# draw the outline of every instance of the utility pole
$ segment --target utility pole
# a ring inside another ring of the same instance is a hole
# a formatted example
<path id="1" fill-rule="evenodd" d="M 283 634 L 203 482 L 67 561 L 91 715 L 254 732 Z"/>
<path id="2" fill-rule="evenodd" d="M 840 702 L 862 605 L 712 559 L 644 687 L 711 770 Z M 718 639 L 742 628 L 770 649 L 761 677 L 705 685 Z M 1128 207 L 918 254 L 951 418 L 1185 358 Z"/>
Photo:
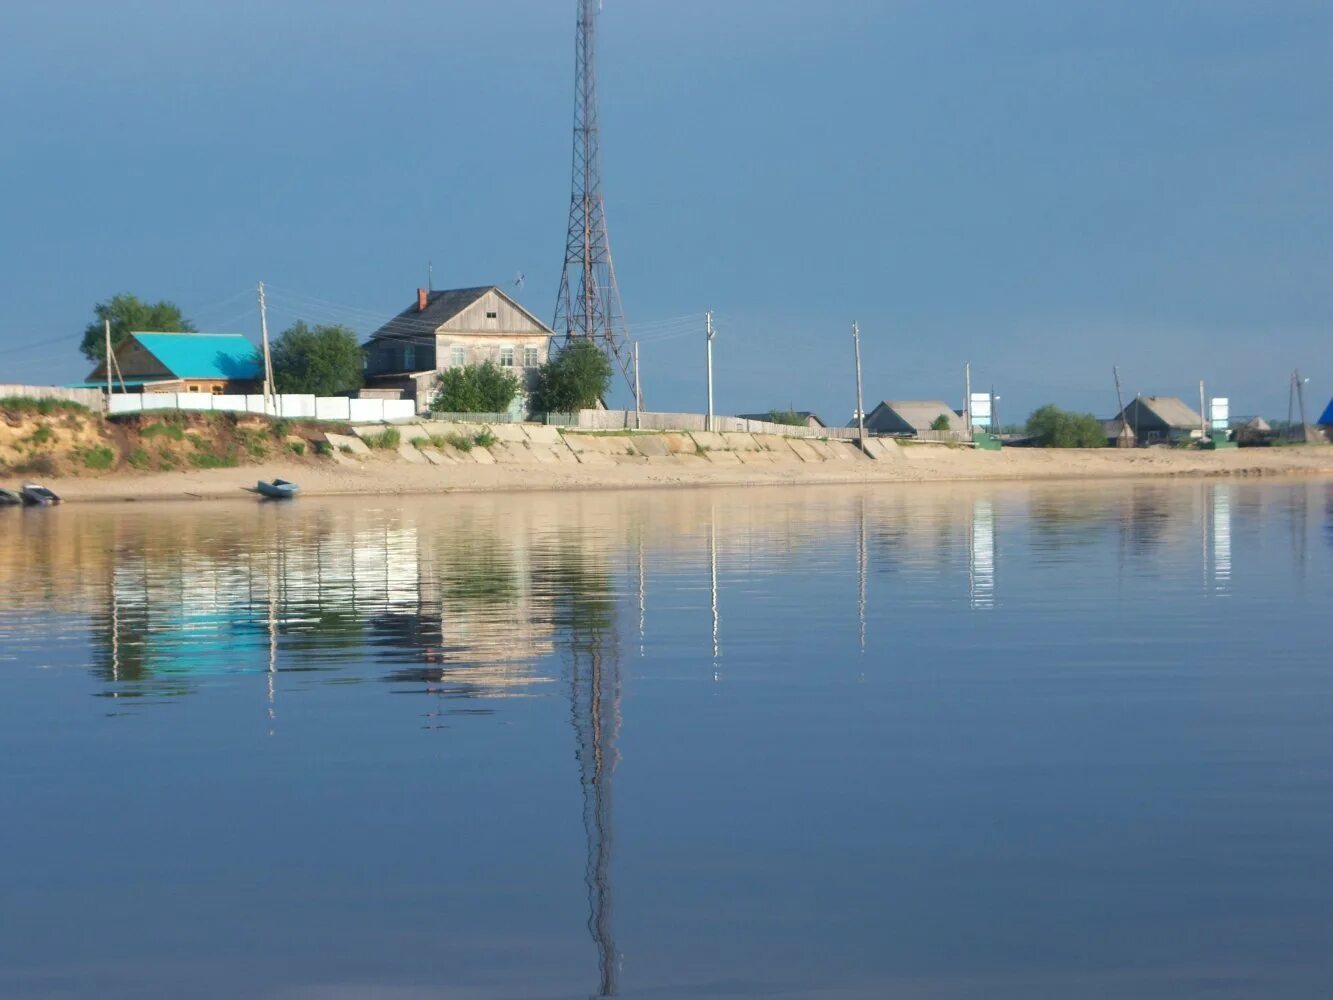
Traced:
<path id="1" fill-rule="evenodd" d="M 854 350 L 855 358 L 856 392 L 857 422 L 858 426 L 858 444 L 862 451 L 866 451 L 862 383 L 861 357 L 859 343 L 859 323 L 854 320 L 853 327 Z"/>
<path id="2" fill-rule="evenodd" d="M 999 437 L 1000 429 L 997 412 L 996 401 L 999 397 L 995 395 L 993 383 L 992 383 L 989 391 L 990 413 L 990 426 L 988 430 L 993 436 Z"/>
<path id="3" fill-rule="evenodd" d="M 633 347 L 634 387 L 636 418 L 636 429 L 641 429 L 642 404 L 640 376 L 639 344 L 636 340 Z"/>
<path id="4" fill-rule="evenodd" d="M 712 319 L 712 314 L 710 310 L 706 315 L 707 376 L 707 399 L 706 430 L 712 432 L 714 423 L 713 367 L 713 342 L 715 335 Z"/>
<path id="5" fill-rule="evenodd" d="M 261 281 L 258 286 L 258 301 L 260 314 L 262 346 L 264 369 L 264 389 L 265 409 L 267 413 L 272 393 L 273 377 L 267 320 L 264 283 Z"/>
<path id="6" fill-rule="evenodd" d="M 965 364 L 965 396 L 964 419 L 967 436 L 967 440 L 972 441 L 973 437 L 971 413 L 971 380 L 970 361 Z"/>
<path id="7" fill-rule="evenodd" d="M 112 390 L 112 351 L 110 322 L 107 318 L 104 322 L 105 344 L 105 357 L 104 362 L 106 381 L 107 409 L 110 413 L 110 398 Z"/>
<path id="8" fill-rule="evenodd" d="M 1298 368 L 1294 373 L 1294 379 L 1301 423 L 1301 441 L 1307 441 L 1307 421 L 1303 389 L 1304 381 Z"/>
<path id="9" fill-rule="evenodd" d="M 1293 413 L 1297 374 L 1295 369 L 1289 379 L 1289 389 L 1288 412 L 1287 420 L 1284 434 L 1287 440 L 1293 440 Z"/>
<path id="10" fill-rule="evenodd" d="M 1119 422 L 1120 426 L 1116 439 L 1116 446 L 1119 447 L 1123 446 L 1124 433 L 1126 426 L 1126 421 L 1124 415 L 1124 407 L 1120 379 L 1118 370 L 1118 366 L 1113 366 L 1113 374 L 1117 399 Z"/>

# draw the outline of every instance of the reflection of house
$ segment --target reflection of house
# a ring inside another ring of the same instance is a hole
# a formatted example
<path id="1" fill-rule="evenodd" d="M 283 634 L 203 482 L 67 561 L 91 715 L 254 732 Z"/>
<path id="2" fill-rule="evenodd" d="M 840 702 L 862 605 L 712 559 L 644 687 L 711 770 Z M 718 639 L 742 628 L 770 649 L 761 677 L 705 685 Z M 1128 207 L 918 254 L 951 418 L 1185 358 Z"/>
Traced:
<path id="1" fill-rule="evenodd" d="M 1134 433 L 1139 443 L 1172 442 L 1196 438 L 1202 435 L 1202 418 L 1178 397 L 1142 396 L 1131 401 L 1118 416 Z"/>
<path id="2" fill-rule="evenodd" d="M 963 432 L 963 420 L 946 404 L 940 401 L 891 401 L 885 400 L 864 416 L 867 431 L 878 434 L 901 436 L 916 436 L 932 430 L 937 421 L 947 421 L 947 430 L 955 432 Z"/>
<path id="3" fill-rule="evenodd" d="M 217 394 L 244 393 L 259 389 L 262 379 L 257 349 L 246 337 L 236 334 L 180 333 L 140 333 L 130 334 L 113 349 L 117 370 L 112 371 L 112 386 L 119 388 L 122 376 L 126 390 L 137 392 L 200 392 Z M 106 387 L 106 365 L 103 361 L 88 377 L 86 384 L 100 388 Z"/>
<path id="4" fill-rule="evenodd" d="M 447 291 L 418 290 L 416 302 L 374 333 L 365 346 L 367 387 L 371 390 L 396 390 L 401 398 L 415 399 L 419 413 L 429 409 L 438 374 L 446 369 L 489 362 L 517 373 L 527 393 L 534 388 L 537 368 L 547 360 L 553 331 L 497 287 L 488 286 Z"/>
<path id="5" fill-rule="evenodd" d="M 783 422 L 774 420 L 775 416 L 785 416 L 789 414 L 800 420 L 800 426 L 811 428 L 821 429 L 827 426 L 816 414 L 810 411 L 774 411 L 761 413 L 739 414 L 738 419 L 769 422 Z"/>

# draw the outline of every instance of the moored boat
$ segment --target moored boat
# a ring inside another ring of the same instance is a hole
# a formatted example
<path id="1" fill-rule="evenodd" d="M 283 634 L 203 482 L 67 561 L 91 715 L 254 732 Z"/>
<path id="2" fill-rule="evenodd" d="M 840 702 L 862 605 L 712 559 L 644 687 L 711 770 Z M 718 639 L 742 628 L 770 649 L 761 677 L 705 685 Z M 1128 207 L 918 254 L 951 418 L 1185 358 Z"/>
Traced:
<path id="1" fill-rule="evenodd" d="M 61 503 L 61 498 L 51 490 L 39 484 L 33 483 L 23 483 L 19 492 L 23 504 L 34 506 L 45 506 Z"/>
<path id="2" fill-rule="evenodd" d="M 18 492 L 0 488 L 0 506 L 13 506 L 22 504 L 23 500 Z"/>
<path id="3" fill-rule="evenodd" d="M 296 484 L 280 479 L 276 479 L 271 482 L 261 481 L 257 482 L 257 491 L 265 497 L 275 499 L 292 499 L 299 491 L 300 487 Z"/>

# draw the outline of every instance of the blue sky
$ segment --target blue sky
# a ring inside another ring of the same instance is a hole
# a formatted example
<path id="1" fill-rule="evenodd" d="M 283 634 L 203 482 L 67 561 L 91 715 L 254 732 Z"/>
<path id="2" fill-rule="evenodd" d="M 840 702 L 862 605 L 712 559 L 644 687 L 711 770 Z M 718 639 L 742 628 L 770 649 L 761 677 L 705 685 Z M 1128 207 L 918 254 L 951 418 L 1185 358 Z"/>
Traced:
<path id="1" fill-rule="evenodd" d="M 734 413 L 792 404 L 845 420 L 853 406 L 850 322 L 862 323 L 866 398 L 962 398 L 962 363 L 971 360 L 978 386 L 995 385 L 1005 421 L 1049 400 L 1108 416 L 1115 409 L 1110 366 L 1120 364 L 1126 390 L 1196 397 L 1201 378 L 1237 412 L 1286 416 L 1288 373 L 1299 365 L 1309 377 L 1313 411 L 1333 392 L 1328 336 L 1333 315 L 1333 6 L 1325 2 L 1010 0 L 998 3 L 747 0 L 607 0 L 601 20 L 605 179 L 612 238 L 630 324 L 643 337 L 644 393 L 652 409 L 700 409 L 703 398 L 703 310 L 717 311 L 717 408 Z M 187 0 L 53 0 L 0 6 L 0 117 L 7 133 L 0 162 L 0 381 L 76 381 L 87 373 L 76 343 L 95 303 L 121 290 L 176 300 L 201 328 L 258 334 L 251 289 L 261 277 L 273 288 L 273 324 L 340 319 L 364 331 L 409 304 L 433 260 L 437 287 L 508 282 L 523 271 L 522 302 L 549 320 L 559 279 L 569 182 L 574 0 L 191 2 Z"/>

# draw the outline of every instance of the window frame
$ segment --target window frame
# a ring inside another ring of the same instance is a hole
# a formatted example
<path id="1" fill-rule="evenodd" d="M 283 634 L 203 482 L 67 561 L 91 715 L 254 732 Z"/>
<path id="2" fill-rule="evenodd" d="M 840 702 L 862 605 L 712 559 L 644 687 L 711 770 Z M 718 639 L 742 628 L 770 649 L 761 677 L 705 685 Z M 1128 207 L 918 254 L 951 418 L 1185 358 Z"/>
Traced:
<path id="1" fill-rule="evenodd" d="M 501 346 L 499 349 L 499 367 L 511 369 L 515 367 L 515 348 L 511 346 Z"/>

